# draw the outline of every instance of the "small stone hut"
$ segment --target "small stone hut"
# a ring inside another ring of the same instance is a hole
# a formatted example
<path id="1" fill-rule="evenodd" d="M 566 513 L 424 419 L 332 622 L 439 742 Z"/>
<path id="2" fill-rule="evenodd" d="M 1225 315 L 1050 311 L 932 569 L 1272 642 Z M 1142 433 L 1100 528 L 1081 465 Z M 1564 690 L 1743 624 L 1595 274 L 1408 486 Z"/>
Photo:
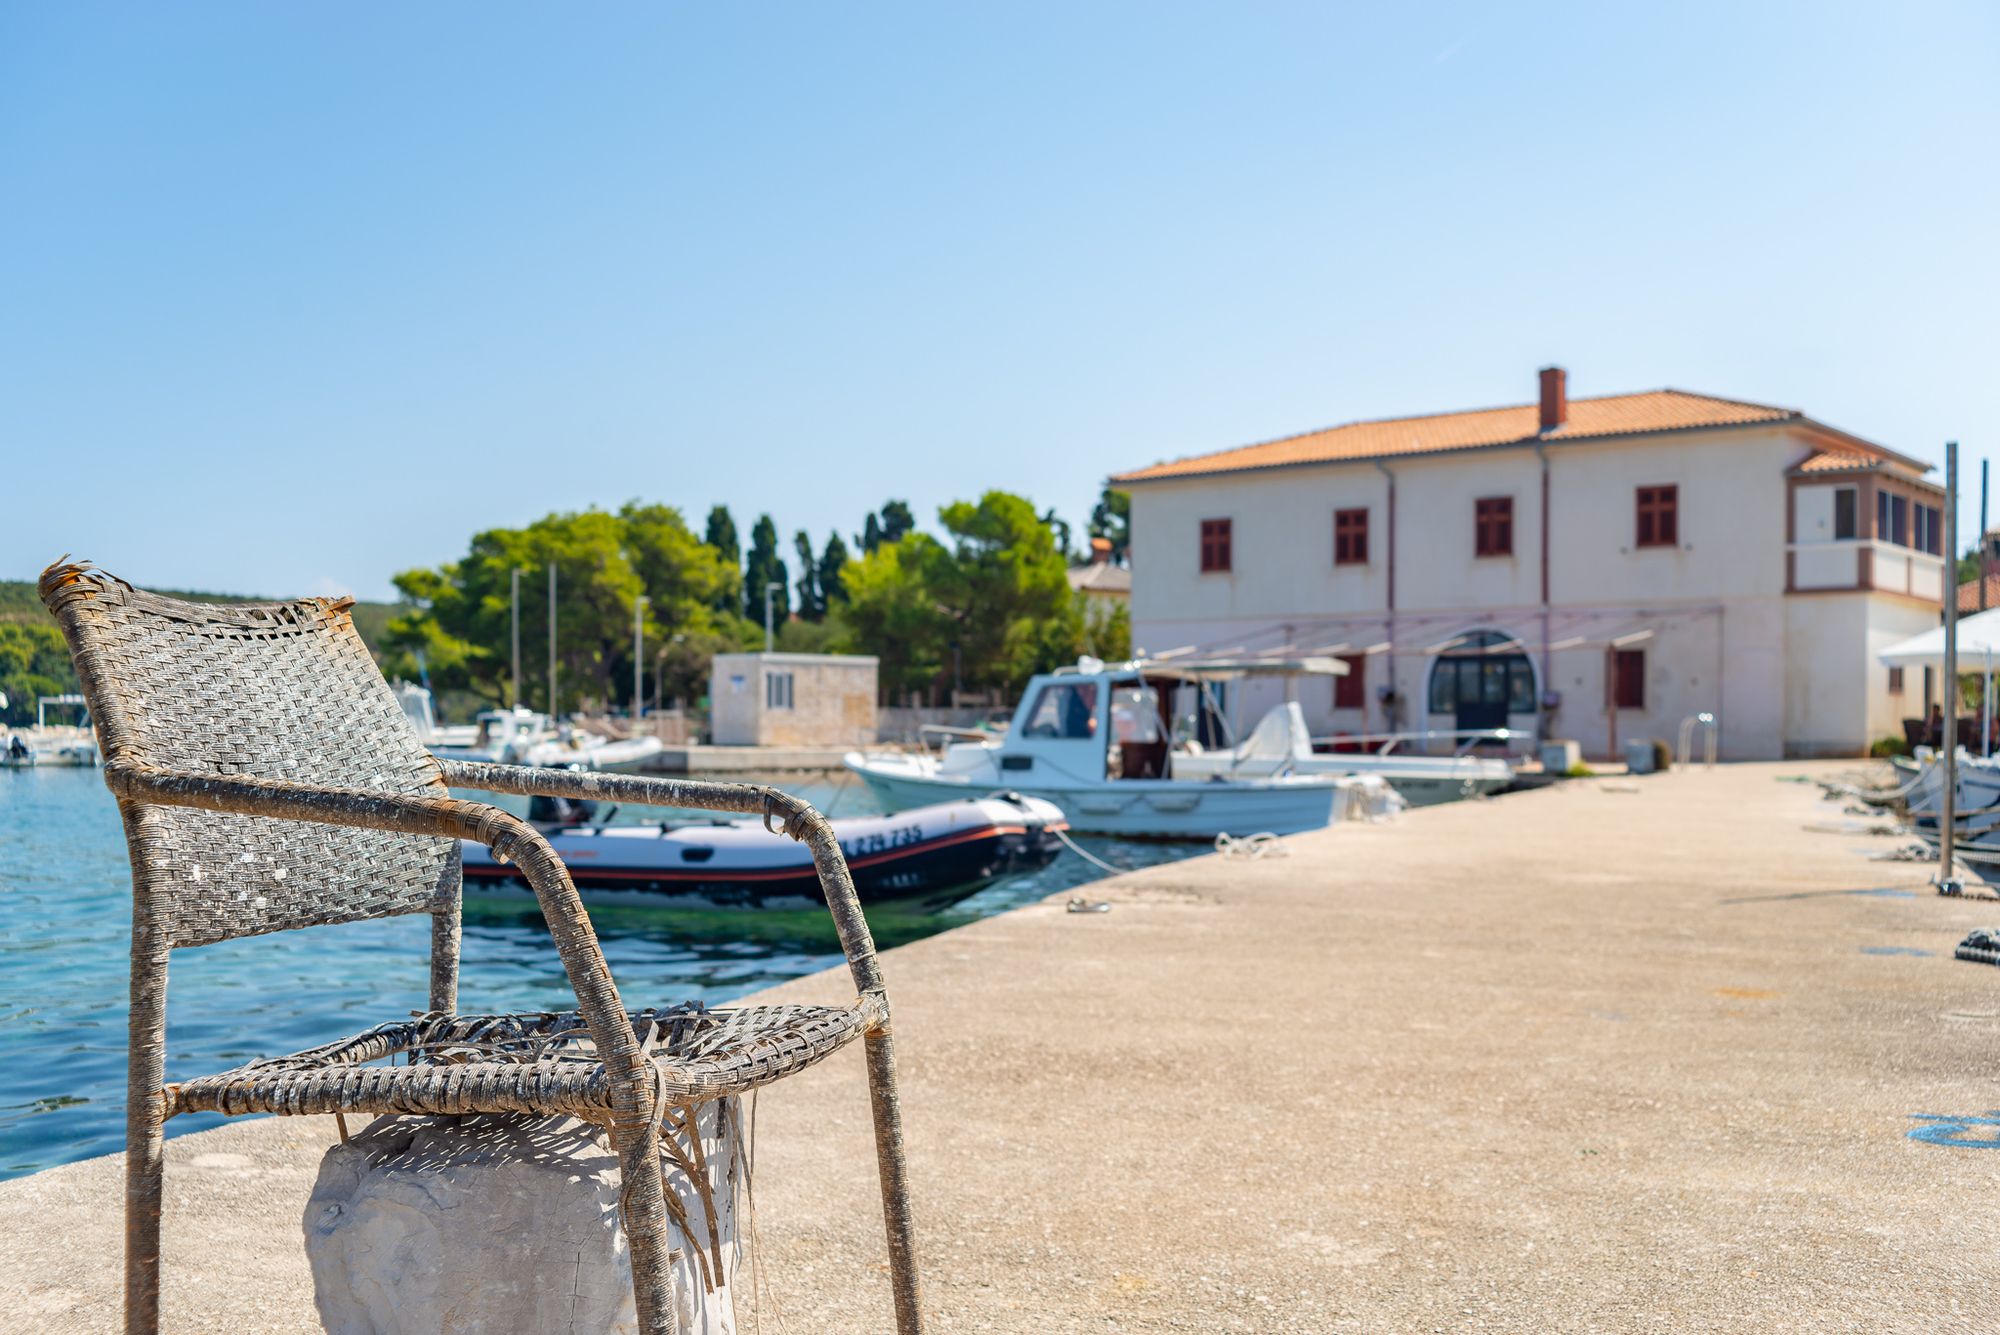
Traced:
<path id="1" fill-rule="evenodd" d="M 790 653 L 738 653 L 714 655 L 710 685 L 712 741 L 718 745 L 810 746 L 862 746 L 876 741 L 878 660 L 875 656 Z"/>

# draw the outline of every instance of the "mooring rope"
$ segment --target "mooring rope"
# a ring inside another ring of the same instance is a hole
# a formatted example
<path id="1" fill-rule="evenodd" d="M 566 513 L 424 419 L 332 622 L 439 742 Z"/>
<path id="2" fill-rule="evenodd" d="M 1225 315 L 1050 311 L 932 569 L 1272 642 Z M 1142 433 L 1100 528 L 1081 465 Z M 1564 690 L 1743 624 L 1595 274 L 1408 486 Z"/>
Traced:
<path id="1" fill-rule="evenodd" d="M 1238 838 L 1224 832 L 1217 835 L 1214 845 L 1216 852 L 1226 857 L 1254 860 L 1269 857 L 1289 857 L 1290 850 L 1274 832 L 1265 831 Z"/>
<path id="2" fill-rule="evenodd" d="M 1048 829 L 1072 852 L 1089 863 L 1110 874 L 1120 874 L 1126 869 L 1116 866 L 1088 852 L 1073 841 L 1064 830 L 1052 826 Z"/>

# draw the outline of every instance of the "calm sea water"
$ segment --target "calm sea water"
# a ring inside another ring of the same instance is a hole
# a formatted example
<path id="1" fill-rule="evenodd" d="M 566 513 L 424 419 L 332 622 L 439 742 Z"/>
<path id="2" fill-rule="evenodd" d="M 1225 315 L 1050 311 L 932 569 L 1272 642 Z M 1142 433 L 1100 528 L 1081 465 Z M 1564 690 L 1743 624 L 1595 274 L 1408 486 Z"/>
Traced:
<path id="1" fill-rule="evenodd" d="M 130 914 L 129 875 L 116 807 L 97 770 L 50 769 L 0 771 L 0 1179 L 122 1148 Z M 173 952 L 170 976 L 167 1074 L 170 1081 L 221 1070 L 253 1057 L 292 1051 L 397 1018 L 426 1005 L 428 925 L 420 916 L 275 934 Z M 694 999 L 719 1005 L 777 982 L 837 964 L 842 959 L 825 912 L 733 913 L 621 909 L 592 912 L 609 964 L 628 1003 L 639 1005 Z M 533 909 L 493 909 L 467 903 L 459 1006 L 466 1012 L 573 1008 L 574 1000 L 546 930 Z M 1103 872 L 1067 851 L 1043 872 L 994 885 L 941 915 L 871 909 L 870 924 L 883 947 L 927 936 L 1101 877 Z M 866 788 L 853 780 L 785 775 L 766 780 L 809 798 L 836 818 L 878 810 Z M 1202 852 L 1199 846 L 1078 838 L 1080 846 L 1124 869 Z M 169 1135 L 217 1125 L 212 1114 L 173 1118 Z"/>

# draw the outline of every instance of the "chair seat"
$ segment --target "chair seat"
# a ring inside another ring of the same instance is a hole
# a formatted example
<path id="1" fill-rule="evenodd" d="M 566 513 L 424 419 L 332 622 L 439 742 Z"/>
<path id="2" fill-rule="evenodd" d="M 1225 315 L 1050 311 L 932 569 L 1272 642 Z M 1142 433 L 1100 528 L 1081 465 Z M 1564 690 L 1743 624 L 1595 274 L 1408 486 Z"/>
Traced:
<path id="1" fill-rule="evenodd" d="M 298 1114 L 357 1113 L 448 1114 L 511 1112 L 560 1112 L 598 1122 L 608 1120 L 611 1086 L 578 1011 L 501 1015 L 420 1014 L 333 1043 L 167 1086 L 163 1116 L 193 1112 Z M 847 1006 L 778 1005 L 709 1010 L 697 1003 L 628 1013 L 634 1032 L 660 1071 L 668 1104 L 680 1106 L 750 1090 L 802 1069 L 857 1038 L 886 1017 L 880 998 L 864 997 Z"/>

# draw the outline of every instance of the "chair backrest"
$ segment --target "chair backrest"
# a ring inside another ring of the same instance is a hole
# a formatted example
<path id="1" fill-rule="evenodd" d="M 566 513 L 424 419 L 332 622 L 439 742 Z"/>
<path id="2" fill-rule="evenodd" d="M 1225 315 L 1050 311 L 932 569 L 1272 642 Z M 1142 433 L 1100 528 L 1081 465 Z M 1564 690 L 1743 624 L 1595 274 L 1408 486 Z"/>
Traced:
<path id="1" fill-rule="evenodd" d="M 348 600 L 310 599 L 279 603 L 200 604 L 145 593 L 83 565 L 57 564 L 42 574 L 40 596 L 61 625 L 91 710 L 104 760 L 186 773 L 291 780 L 342 788 L 411 794 L 443 792 L 443 780 L 353 626 Z M 456 844 L 451 839 L 126 802 L 123 808 L 137 900 L 176 947 L 299 927 L 426 911 L 455 906 Z"/>

